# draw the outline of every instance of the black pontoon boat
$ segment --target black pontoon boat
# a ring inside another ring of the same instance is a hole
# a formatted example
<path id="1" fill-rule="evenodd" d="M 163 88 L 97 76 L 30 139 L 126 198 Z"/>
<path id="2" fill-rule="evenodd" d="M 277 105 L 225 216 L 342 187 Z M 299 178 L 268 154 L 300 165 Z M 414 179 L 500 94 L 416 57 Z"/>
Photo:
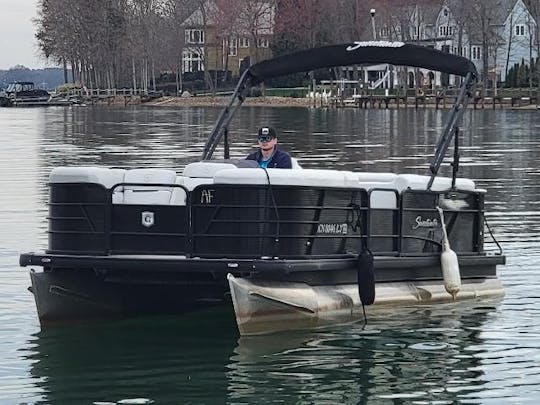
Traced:
<path id="1" fill-rule="evenodd" d="M 9 84 L 5 91 L 0 94 L 0 106 L 24 105 L 37 104 L 46 104 L 50 98 L 50 94 L 46 90 L 36 89 L 33 82 L 14 82 Z"/>
<path id="2" fill-rule="evenodd" d="M 368 311 L 385 305 L 427 303 L 458 299 L 499 296 L 504 294 L 495 268 L 506 261 L 502 254 L 487 255 L 484 249 L 484 190 L 477 188 L 471 179 L 458 178 L 458 125 L 478 75 L 473 64 L 465 58 L 406 43 L 360 42 L 309 50 L 257 63 L 244 72 L 229 105 L 224 109 L 207 141 L 201 160 L 187 165 L 180 176 L 173 170 L 149 169 L 112 169 L 100 167 L 58 167 L 50 173 L 49 243 L 47 252 L 21 254 L 20 265 L 43 267 L 43 271 L 31 271 L 32 287 L 41 323 L 95 317 L 180 312 L 232 299 L 241 333 L 256 333 L 277 327 L 290 327 L 283 319 L 304 320 L 311 323 L 356 311 L 363 304 L 373 304 Z M 262 169 L 251 166 L 251 161 L 228 159 L 227 127 L 237 107 L 241 105 L 251 87 L 276 76 L 334 66 L 382 63 L 427 68 L 462 76 L 462 87 L 446 124 L 427 175 L 303 169 L 296 163 L 292 169 Z M 437 177 L 439 168 L 453 139 L 454 157 L 452 178 Z M 214 151 L 223 138 L 226 159 L 211 160 Z M 445 259 L 449 246 L 457 252 L 458 260 Z"/>

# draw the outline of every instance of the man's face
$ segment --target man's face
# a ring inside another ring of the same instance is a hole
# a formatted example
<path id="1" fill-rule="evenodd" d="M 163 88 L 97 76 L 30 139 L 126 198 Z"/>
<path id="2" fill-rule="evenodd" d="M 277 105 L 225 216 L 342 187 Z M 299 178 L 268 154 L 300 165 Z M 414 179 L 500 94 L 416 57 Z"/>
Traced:
<path id="1" fill-rule="evenodd" d="M 265 151 L 268 151 L 273 149 L 277 143 L 277 138 L 273 138 L 266 136 L 262 136 L 258 138 L 258 142 L 261 149 Z"/>

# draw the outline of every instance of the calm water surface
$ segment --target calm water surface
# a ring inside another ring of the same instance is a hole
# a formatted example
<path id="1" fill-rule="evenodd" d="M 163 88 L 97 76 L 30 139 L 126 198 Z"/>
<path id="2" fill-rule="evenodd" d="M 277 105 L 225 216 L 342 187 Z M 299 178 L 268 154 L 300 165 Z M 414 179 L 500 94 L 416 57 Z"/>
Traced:
<path id="1" fill-rule="evenodd" d="M 487 189 L 488 220 L 509 261 L 500 271 L 507 295 L 498 302 L 483 301 L 403 309 L 377 319 L 318 330 L 284 333 L 253 338 L 239 338 L 231 310 L 225 307 L 190 315 L 63 327 L 40 331 L 32 296 L 26 289 L 29 284 L 28 270 L 18 268 L 18 253 L 46 248 L 47 180 L 50 169 L 58 165 L 94 165 L 173 168 L 179 171 L 187 163 L 197 158 L 217 115 L 217 109 L 84 108 L 0 109 L 0 404 L 193 403 L 236 403 L 503 404 L 540 404 L 540 113 L 536 111 L 471 111 L 466 114 L 462 153 L 462 175 L 474 178 L 479 186 Z M 233 156 L 245 156 L 252 146 L 254 129 L 262 124 L 274 125 L 281 131 L 280 142 L 306 167 L 341 168 L 372 171 L 425 172 L 445 115 L 438 111 L 328 110 L 245 108 L 232 128 Z M 488 250 L 497 246 L 487 243 Z"/>

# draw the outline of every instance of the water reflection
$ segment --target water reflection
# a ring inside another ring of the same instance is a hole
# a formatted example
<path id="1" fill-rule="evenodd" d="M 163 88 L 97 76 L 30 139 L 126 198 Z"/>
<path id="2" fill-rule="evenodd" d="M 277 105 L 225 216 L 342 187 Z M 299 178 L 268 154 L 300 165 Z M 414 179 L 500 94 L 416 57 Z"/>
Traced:
<path id="1" fill-rule="evenodd" d="M 172 318 L 141 319 L 122 322 L 85 325 L 75 325 L 42 331 L 33 336 L 22 351 L 31 366 L 30 372 L 35 383 L 42 393 L 42 398 L 36 403 L 53 404 L 112 402 L 136 398 L 144 398 L 160 404 L 184 402 L 215 403 L 216 399 L 226 397 L 227 381 L 223 372 L 236 338 L 234 319 L 230 309 L 222 306 L 216 310 Z"/>
<path id="2" fill-rule="evenodd" d="M 306 334 L 289 334 L 244 338 L 240 339 L 228 371 L 229 387 L 228 397 L 231 402 L 284 401 L 292 395 L 303 403 L 382 403 L 386 400 L 395 400 L 452 401 L 459 397 L 458 392 L 482 391 L 482 384 L 479 351 L 469 349 L 484 342 L 480 335 L 483 324 L 497 309 L 493 306 L 473 307 L 469 305 L 417 308 L 394 312 L 391 316 L 371 321 L 365 328 L 359 323 Z"/>
<path id="3" fill-rule="evenodd" d="M 46 248 L 47 180 L 50 170 L 57 165 L 93 165 L 172 168 L 179 171 L 189 162 L 199 158 L 207 134 L 220 111 L 216 108 L 173 109 L 165 108 L 52 108 L 44 109 L 0 109 L 0 205 L 0 336 L 0 403 L 73 403 L 110 402 L 142 397 L 160 403 L 261 403 L 265 402 L 306 403 L 491 403 L 536 403 L 540 395 L 540 247 L 540 140 L 537 135 L 540 124 L 538 111 L 466 111 L 462 139 L 462 175 L 474 178 L 478 186 L 488 190 L 486 198 L 489 222 L 509 259 L 500 272 L 507 293 L 501 305 L 473 303 L 469 306 L 423 307 L 382 319 L 371 319 L 365 330 L 360 323 L 312 331 L 239 340 L 229 307 L 213 313 L 57 329 L 36 333 L 39 328 L 31 296 L 27 293 L 28 277 L 18 266 L 18 253 Z M 280 141 L 306 167 L 425 173 L 446 113 L 432 110 L 314 110 L 298 108 L 248 108 L 241 111 L 231 128 L 233 157 L 244 157 L 255 143 L 254 129 L 264 124 L 273 125 L 281 132 Z M 442 174 L 451 173 L 446 163 Z"/>
<path id="4" fill-rule="evenodd" d="M 159 403 L 252 403 L 289 402 L 293 397 L 296 403 L 382 403 L 386 400 L 452 401 L 464 395 L 481 392 L 484 382 L 481 364 L 486 350 L 482 336 L 483 328 L 497 310 L 495 302 L 401 309 L 383 318 L 370 320 L 367 326 L 356 323 L 307 332 L 295 332 L 237 339 L 232 312 L 226 309 L 182 317 L 127 321 L 119 324 L 80 325 L 44 331 L 33 335 L 22 352 L 31 364 L 31 376 L 43 395 L 36 403 L 112 402 L 133 398 L 142 398 Z"/>

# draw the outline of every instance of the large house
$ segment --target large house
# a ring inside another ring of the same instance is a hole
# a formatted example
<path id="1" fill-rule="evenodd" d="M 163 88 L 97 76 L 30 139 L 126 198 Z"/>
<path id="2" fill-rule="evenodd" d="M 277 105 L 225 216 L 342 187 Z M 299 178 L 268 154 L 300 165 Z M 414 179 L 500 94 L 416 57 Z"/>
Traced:
<path id="1" fill-rule="evenodd" d="M 273 34 L 274 8 L 272 3 L 263 1 L 245 1 L 247 8 L 240 10 L 224 10 L 219 8 L 214 0 L 206 0 L 184 21 L 183 25 L 185 29 L 185 41 L 182 59 L 182 67 L 183 73 L 201 71 L 229 71 L 233 77 L 239 75 L 243 69 L 256 62 L 271 57 L 270 41 Z"/>
<path id="2" fill-rule="evenodd" d="M 365 14 L 359 24 L 365 28 L 360 40 L 385 40 L 411 42 L 467 57 L 475 63 L 483 81 L 491 88 L 495 83 L 504 81 L 510 68 L 522 61 L 527 64 L 537 57 L 536 22 L 523 0 L 486 0 L 478 1 L 456 0 L 435 0 L 412 2 L 373 2 L 377 8 Z M 182 61 L 183 73 L 201 71 L 227 71 L 237 77 L 245 67 L 272 56 L 270 45 L 274 32 L 275 1 L 255 0 L 236 0 L 239 7 L 219 8 L 216 0 L 204 0 L 183 23 L 185 30 L 185 41 Z M 396 83 L 406 83 L 408 88 L 416 88 L 424 91 L 441 87 L 455 86 L 457 78 L 443 73 L 420 69 L 395 69 L 386 65 L 380 65 L 361 69 L 362 79 L 370 87 L 392 88 Z"/>
<path id="3" fill-rule="evenodd" d="M 491 87 L 497 82 L 504 81 L 509 70 L 514 64 L 523 62 L 527 64 L 537 57 L 536 21 L 522 0 L 483 0 L 479 2 L 469 2 L 461 0 L 445 0 L 441 2 L 424 2 L 420 5 L 412 5 L 376 10 L 365 25 L 372 28 L 364 30 L 363 40 L 379 39 L 384 40 L 394 40 L 417 43 L 447 52 L 462 55 L 472 60 L 475 64 L 483 80 Z M 455 85 L 456 78 L 442 73 L 429 71 L 424 69 L 408 69 L 406 82 L 409 88 L 432 89 L 439 86 L 445 87 Z M 382 81 L 382 86 L 387 87 L 398 78 L 394 77 Z M 378 66 L 377 77 L 384 77 L 387 71 Z M 398 72 L 392 74 L 397 77 Z"/>

